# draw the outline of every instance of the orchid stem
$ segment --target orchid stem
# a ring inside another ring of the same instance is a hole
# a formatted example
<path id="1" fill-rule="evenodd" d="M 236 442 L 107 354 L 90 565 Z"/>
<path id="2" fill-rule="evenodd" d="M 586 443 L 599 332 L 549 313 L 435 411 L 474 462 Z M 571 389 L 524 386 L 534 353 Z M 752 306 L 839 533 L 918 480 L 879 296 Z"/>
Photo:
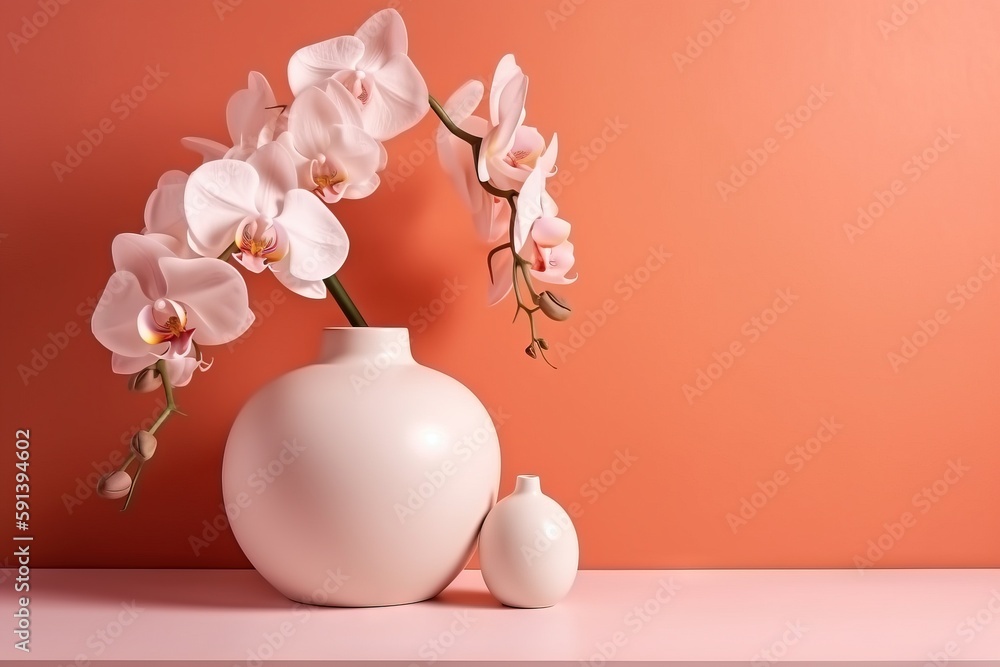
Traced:
<path id="1" fill-rule="evenodd" d="M 126 460 L 119 466 L 118 471 L 123 471 L 135 460 L 136 456 L 133 451 Z"/>
<path id="2" fill-rule="evenodd" d="M 155 368 L 161 379 L 165 397 L 166 405 L 155 421 L 148 430 L 151 435 L 155 433 L 175 411 L 182 414 L 177 408 L 173 393 L 173 387 L 170 380 L 165 361 L 161 359 L 156 362 Z M 140 462 L 121 511 L 125 511 L 127 509 L 137 484 L 144 462 Z M 135 459 L 137 454 L 133 450 L 119 469 L 124 471 Z"/>
<path id="3" fill-rule="evenodd" d="M 463 141 L 473 146 L 475 146 L 481 143 L 481 138 L 471 134 L 463 130 L 457 126 L 440 104 L 433 96 L 429 96 L 428 100 L 431 108 L 451 133 Z"/>
<path id="4" fill-rule="evenodd" d="M 368 325 L 341 282 L 335 274 L 323 279 L 323 281 L 329 292 L 347 318 L 352 327 L 367 327 Z"/>
<path id="5" fill-rule="evenodd" d="M 141 472 L 143 468 L 144 461 L 140 461 L 138 468 L 137 468 L 135 476 L 129 489 L 129 491 L 124 504 L 121 510 L 122 512 L 126 511 L 128 507 L 138 482 Z"/>
<path id="6" fill-rule="evenodd" d="M 173 393 L 173 387 L 170 381 L 165 362 L 161 359 L 156 362 L 156 369 L 161 379 L 166 402 L 166 406 L 150 428 L 149 433 L 154 434 L 159 428 L 169 417 L 172 412 L 178 412 Z"/>

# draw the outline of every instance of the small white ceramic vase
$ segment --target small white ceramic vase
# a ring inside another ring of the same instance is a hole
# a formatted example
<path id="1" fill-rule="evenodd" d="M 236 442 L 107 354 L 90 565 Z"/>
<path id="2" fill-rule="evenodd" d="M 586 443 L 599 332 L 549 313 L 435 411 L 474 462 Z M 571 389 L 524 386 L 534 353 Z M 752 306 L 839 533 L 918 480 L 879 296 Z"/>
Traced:
<path id="1" fill-rule="evenodd" d="M 485 583 L 493 596 L 504 605 L 521 608 L 539 608 L 552 606 L 568 593 L 575 579 L 579 562 L 579 546 L 577 534 L 568 514 L 557 502 L 542 493 L 538 475 L 519 475 L 513 493 L 497 503 L 487 516 L 479 536 L 480 566 Z"/>

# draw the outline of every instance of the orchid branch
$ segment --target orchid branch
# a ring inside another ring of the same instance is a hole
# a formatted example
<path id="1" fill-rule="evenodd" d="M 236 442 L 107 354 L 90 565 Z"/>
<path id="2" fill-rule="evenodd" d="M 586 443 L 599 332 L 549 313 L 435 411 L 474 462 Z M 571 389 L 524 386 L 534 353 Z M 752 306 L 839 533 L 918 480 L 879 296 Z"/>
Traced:
<path id="1" fill-rule="evenodd" d="M 540 309 L 539 304 L 542 296 L 534 290 L 530 272 L 531 263 L 520 255 L 514 247 L 514 235 L 517 216 L 517 204 L 518 190 L 501 190 L 488 181 L 479 180 L 480 184 L 485 191 L 497 198 L 507 200 L 511 211 L 507 242 L 491 250 L 487 257 L 487 261 L 491 282 L 494 282 L 492 263 L 493 256 L 502 250 L 509 249 L 513 259 L 512 276 L 512 289 L 516 302 L 514 322 L 522 311 L 528 316 L 531 341 L 525 349 L 526 354 L 533 358 L 540 356 L 550 367 L 555 368 L 545 355 L 548 345 L 544 338 L 538 337 L 534 315 Z M 428 99 L 431 108 L 450 132 L 471 146 L 474 164 L 478 164 L 480 153 L 482 149 L 482 138 L 474 135 L 460 128 L 432 95 Z M 522 299 L 521 286 L 528 291 L 533 307 L 526 305 Z"/>
<path id="2" fill-rule="evenodd" d="M 342 284 L 336 275 L 332 275 L 322 280 L 330 293 L 352 326 L 359 327 L 368 327 L 367 323 Z"/>
<path id="3" fill-rule="evenodd" d="M 161 427 L 172 414 L 176 412 L 181 414 L 176 404 L 173 392 L 173 386 L 170 380 L 165 361 L 161 359 L 156 362 L 154 367 L 160 378 L 162 383 L 166 405 L 147 432 L 152 436 Z M 121 512 L 127 510 L 141 473 L 145 461 L 143 460 L 139 464 Z M 134 449 L 118 470 L 123 472 L 138 457 Z"/>
<path id="4" fill-rule="evenodd" d="M 161 359 L 156 362 L 155 367 L 161 379 L 166 402 L 166 406 L 157 419 L 149 429 L 150 434 L 154 434 L 159 428 L 169 417 L 173 412 L 179 412 L 174 397 L 173 390 L 173 386 L 170 380 L 165 361 Z"/>

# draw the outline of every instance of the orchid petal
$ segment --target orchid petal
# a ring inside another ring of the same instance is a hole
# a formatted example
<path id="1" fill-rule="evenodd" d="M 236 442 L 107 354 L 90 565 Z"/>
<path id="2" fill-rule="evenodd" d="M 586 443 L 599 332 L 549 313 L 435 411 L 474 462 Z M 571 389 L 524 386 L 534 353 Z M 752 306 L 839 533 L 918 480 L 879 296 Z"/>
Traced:
<path id="1" fill-rule="evenodd" d="M 288 269 L 288 258 L 280 262 L 271 266 L 272 271 L 276 278 L 289 290 L 302 296 L 313 299 L 324 299 L 327 295 L 327 291 L 324 283 L 320 280 L 309 281 L 298 278 L 290 273 Z"/>
<path id="2" fill-rule="evenodd" d="M 170 383 L 175 387 L 182 387 L 187 385 L 191 380 L 195 371 L 200 369 L 205 370 L 197 359 L 189 356 L 181 358 L 165 359 L 166 370 Z"/>
<path id="3" fill-rule="evenodd" d="M 345 172 L 346 179 L 352 182 L 356 179 L 366 180 L 377 171 L 381 157 L 380 144 L 361 128 L 350 125 L 334 125 L 329 128 L 329 134 L 330 142 L 326 151 L 328 156 L 335 157 L 340 166 Z"/>
<path id="4" fill-rule="evenodd" d="M 474 167 L 470 161 L 471 154 L 466 143 L 449 133 L 445 135 L 439 135 L 437 144 L 439 161 L 465 206 L 474 213 L 481 209 L 483 204 L 482 194 L 486 194 L 479 182 Z"/>
<path id="5" fill-rule="evenodd" d="M 194 341 L 202 345 L 217 345 L 229 342 L 243 334 L 254 321 L 254 313 L 249 309 L 247 288 L 239 272 L 226 262 L 210 258 L 182 259 L 166 257 L 160 260 L 159 264 L 167 285 L 168 298 L 185 304 L 187 313 L 187 329 L 195 329 Z"/>
<path id="6" fill-rule="evenodd" d="M 507 235 L 509 226 L 510 212 L 509 202 L 505 199 L 498 199 L 483 191 L 484 204 L 480 210 L 473 215 L 475 225 L 480 237 L 489 242 L 494 242 Z"/>
<path id="7" fill-rule="evenodd" d="M 317 187 L 312 178 L 312 165 L 315 160 L 304 155 L 296 149 L 294 142 L 296 141 L 291 132 L 286 132 L 278 137 L 274 142 L 280 145 L 285 149 L 292 160 L 297 176 L 297 187 L 300 188 L 310 190 Z"/>
<path id="8" fill-rule="evenodd" d="M 289 133 L 296 150 L 305 156 L 312 158 L 323 152 L 329 144 L 328 128 L 332 125 L 342 122 L 342 116 L 330 95 L 315 87 L 308 87 L 300 94 L 291 105 L 289 112 Z"/>
<path id="9" fill-rule="evenodd" d="M 523 119 L 523 114 L 528 84 L 528 77 L 523 74 L 512 79 L 502 91 L 499 103 L 499 121 L 496 125 L 492 136 L 493 144 L 497 154 L 502 157 L 508 153 L 513 145 L 516 131 Z"/>
<path id="10" fill-rule="evenodd" d="M 553 217 L 557 215 L 559 210 L 558 206 L 555 201 L 546 190 L 542 195 L 542 215 Z"/>
<path id="11" fill-rule="evenodd" d="M 173 252 L 158 239 L 158 235 L 146 235 L 130 233 L 117 234 L 112 243 L 112 257 L 117 271 L 126 271 L 135 276 L 148 300 L 155 300 L 165 294 L 165 282 L 158 268 L 159 258 L 175 256 Z"/>
<path id="12" fill-rule="evenodd" d="M 186 137 L 181 139 L 182 146 L 201 155 L 203 159 L 202 163 L 222 159 L 230 148 L 222 144 L 212 140 L 196 137 Z"/>
<path id="13" fill-rule="evenodd" d="M 255 198 L 256 209 L 266 217 L 273 218 L 281 208 L 286 193 L 296 188 L 298 179 L 293 161 L 290 155 L 280 144 L 272 142 L 263 146 L 247 161 L 256 171 L 259 177 L 259 184 Z"/>
<path id="14" fill-rule="evenodd" d="M 233 146 L 245 146 L 256 148 L 261 132 L 267 123 L 275 117 L 276 100 L 271 88 L 265 77 L 257 71 L 251 71 L 248 76 L 248 85 L 246 89 L 239 90 L 230 97 L 227 106 L 227 122 Z"/>
<path id="15" fill-rule="evenodd" d="M 567 272 L 571 269 L 575 261 L 573 243 L 566 241 L 559 245 L 550 249 L 544 261 L 545 265 L 544 270 L 531 269 L 532 276 L 542 281 L 552 284 L 569 284 L 577 281 L 578 275 L 566 276 Z"/>
<path id="16" fill-rule="evenodd" d="M 112 355 L 112 371 L 117 374 L 131 375 L 140 371 L 156 363 L 159 357 L 149 352 L 139 356 L 132 357 L 113 352 Z M 171 383 L 173 379 L 171 375 Z"/>
<path id="17" fill-rule="evenodd" d="M 499 125 L 500 120 L 500 101 L 501 93 L 512 79 L 517 76 L 522 74 L 521 68 L 517 65 L 513 54 L 507 54 L 501 58 L 496 68 L 492 80 L 489 103 L 490 109 L 490 121 L 493 126 Z"/>
<path id="18" fill-rule="evenodd" d="M 144 292 L 136 276 L 128 271 L 117 271 L 110 279 L 92 315 L 91 324 L 94 337 L 107 349 L 127 357 L 142 357 L 150 353 L 151 347 L 141 338 L 137 324 L 137 315 L 152 301 Z M 182 262 L 190 262 L 199 260 L 178 260 Z M 168 257 L 164 260 L 176 259 Z"/>
<path id="19" fill-rule="evenodd" d="M 240 252 L 242 253 L 234 253 L 232 258 L 249 271 L 253 273 L 262 273 L 267 267 L 266 258 L 259 256 Z"/>
<path id="20" fill-rule="evenodd" d="M 155 189 L 148 198 L 144 212 L 145 225 L 148 231 L 173 235 L 179 238 L 186 234 L 187 225 L 183 209 L 184 191 L 188 177 L 185 173 L 178 170 L 170 170 L 161 176 Z"/>
<path id="21" fill-rule="evenodd" d="M 280 111 L 273 121 L 266 124 L 261 133 L 258 140 L 258 146 L 273 141 L 282 134 L 287 131 L 288 119 L 287 107 Z"/>
<path id="22" fill-rule="evenodd" d="M 367 103 L 363 106 L 361 114 L 364 126 L 371 136 L 380 141 L 385 141 L 416 125 L 429 110 L 427 86 L 423 78 L 408 56 L 403 53 L 395 54 L 375 75 L 376 84 L 372 89 Z"/>
<path id="23" fill-rule="evenodd" d="M 555 164 L 558 153 L 558 136 L 554 132 L 552 138 L 542 153 L 538 158 L 535 166 L 543 171 L 547 177 L 555 174 Z"/>
<path id="24" fill-rule="evenodd" d="M 234 230 L 244 218 L 258 216 L 255 200 L 260 180 L 256 170 L 249 164 L 234 160 L 218 160 L 203 164 L 191 174 L 185 191 L 184 206 L 189 228 L 188 236 L 192 247 L 202 256 L 217 257 L 232 243 Z"/>
<path id="25" fill-rule="evenodd" d="M 351 94 L 343 85 L 339 85 L 334 79 L 327 83 L 324 91 L 335 110 L 336 116 L 329 124 L 340 123 L 361 127 L 363 124 L 361 116 L 361 105 L 358 99 Z"/>
<path id="26" fill-rule="evenodd" d="M 247 161 L 256 151 L 256 147 L 249 144 L 239 144 L 229 149 L 228 149 L 222 159 L 226 159 L 242 161 Z"/>
<path id="27" fill-rule="evenodd" d="M 447 114 L 455 123 L 460 125 L 464 121 L 469 118 L 481 102 L 484 92 L 484 84 L 477 80 L 469 80 L 463 84 L 448 98 L 443 107 Z M 441 130 L 447 133 L 447 129 L 442 126 Z"/>
<path id="28" fill-rule="evenodd" d="M 379 151 L 379 158 L 378 171 L 381 171 L 385 169 L 388 163 L 388 155 L 387 151 L 382 143 L 378 141 Z"/>
<path id="29" fill-rule="evenodd" d="M 523 107 L 527 89 L 527 77 L 521 73 L 507 83 L 500 95 L 497 120 L 484 139 L 477 166 L 477 170 L 480 181 L 487 182 L 490 178 L 490 172 L 488 166 L 491 159 L 502 160 L 510 149 L 513 144 L 515 133 L 523 117 Z"/>
<path id="30" fill-rule="evenodd" d="M 488 305 L 492 306 L 501 301 L 511 290 L 513 286 L 513 262 L 512 253 L 502 250 L 494 254 L 491 259 L 492 281 L 487 294 Z"/>
<path id="31" fill-rule="evenodd" d="M 342 266 L 348 254 L 349 242 L 347 234 L 333 213 L 308 191 L 297 189 L 287 193 L 284 210 L 276 220 L 285 230 L 289 238 L 288 271 L 295 277 L 308 281 L 321 280 L 336 273 Z"/>
<path id="32" fill-rule="evenodd" d="M 341 36 L 302 48 L 294 53 L 289 62 L 288 73 L 289 84 L 293 94 L 298 95 L 308 87 L 319 84 L 332 76 L 335 72 L 346 69 L 354 69 L 365 52 L 365 43 L 353 36 Z"/>
<path id="33" fill-rule="evenodd" d="M 538 245 L 542 247 L 554 248 L 567 241 L 571 230 L 571 226 L 569 222 L 557 217 L 549 217 L 543 215 L 534 221 L 531 230 L 531 236 L 533 241 Z"/>
<path id="34" fill-rule="evenodd" d="M 368 180 L 358 183 L 351 182 L 344 190 L 343 194 L 343 198 L 348 199 L 360 199 L 369 196 L 377 189 L 380 184 L 380 178 L 377 174 L 373 174 Z"/>
<path id="35" fill-rule="evenodd" d="M 189 246 L 186 232 L 182 239 L 177 238 L 166 234 L 150 233 L 144 231 L 143 236 L 158 243 L 163 246 L 174 256 L 185 258 L 194 258 L 200 256 Z"/>
<path id="36" fill-rule="evenodd" d="M 535 169 L 526 179 L 517 198 L 517 211 L 513 237 L 514 249 L 519 252 L 526 242 L 533 223 L 542 215 L 541 199 L 544 188 L 545 176 L 541 170 Z"/>
<path id="37" fill-rule="evenodd" d="M 159 180 L 157 188 L 150 195 L 147 201 L 144 213 L 145 226 L 144 233 L 150 236 L 156 235 L 158 241 L 167 247 L 177 256 L 187 258 L 198 256 L 188 243 L 188 226 L 184 211 L 184 196 L 188 175 L 182 171 L 172 170 L 163 174 Z"/>
<path id="38" fill-rule="evenodd" d="M 354 35 L 364 43 L 364 54 L 355 67 L 360 70 L 381 69 L 395 55 L 407 52 L 407 34 L 404 22 L 398 11 L 392 8 L 387 8 L 374 14 L 359 28 Z"/>

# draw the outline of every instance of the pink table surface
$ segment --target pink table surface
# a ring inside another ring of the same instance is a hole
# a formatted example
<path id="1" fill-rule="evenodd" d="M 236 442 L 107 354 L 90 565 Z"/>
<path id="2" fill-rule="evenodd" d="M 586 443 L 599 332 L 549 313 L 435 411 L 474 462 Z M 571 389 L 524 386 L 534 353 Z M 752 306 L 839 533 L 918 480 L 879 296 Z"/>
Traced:
<path id="1" fill-rule="evenodd" d="M 251 570 L 50 570 L 31 572 L 31 653 L 14 650 L 11 630 L 7 630 L 0 658 L 5 662 L 51 661 L 60 665 L 141 664 L 200 664 L 257 665 L 303 664 L 307 661 L 415 665 L 508 662 L 584 664 L 653 661 L 670 664 L 727 665 L 800 664 L 851 665 L 1000 665 L 1000 570 L 704 570 L 582 571 L 567 599 L 549 609 L 521 610 L 502 607 L 490 597 L 478 570 L 466 571 L 436 600 L 396 607 L 349 609 L 311 607 L 290 603 Z M 16 601 L 10 570 L 2 584 L 3 617 L 12 629 Z"/>

